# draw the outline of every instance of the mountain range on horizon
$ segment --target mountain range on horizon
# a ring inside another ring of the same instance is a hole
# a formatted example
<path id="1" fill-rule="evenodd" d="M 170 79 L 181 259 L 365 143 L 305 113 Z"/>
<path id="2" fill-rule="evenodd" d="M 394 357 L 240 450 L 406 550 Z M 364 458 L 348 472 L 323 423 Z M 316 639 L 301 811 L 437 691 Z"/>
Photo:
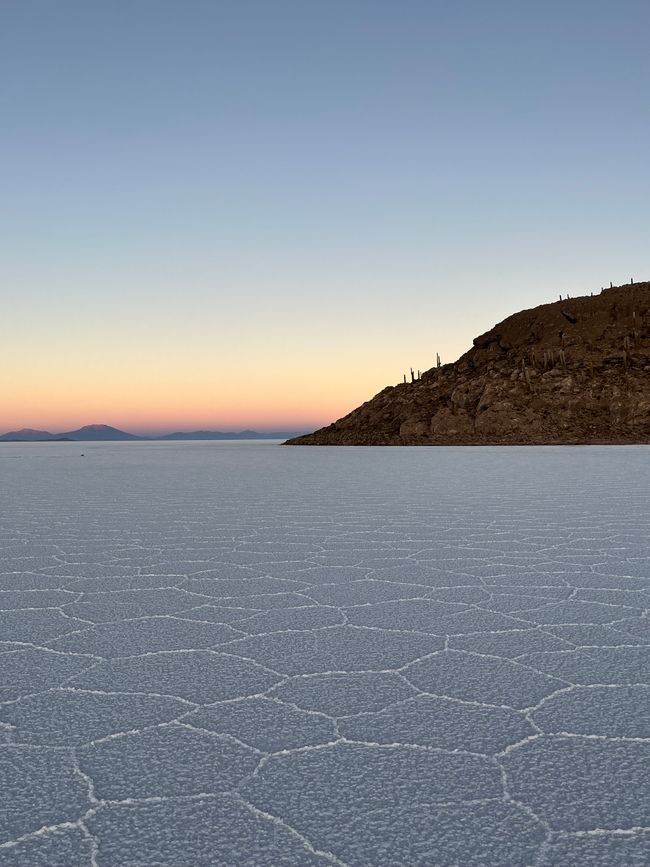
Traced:
<path id="1" fill-rule="evenodd" d="M 23 428 L 0 435 L 0 442 L 27 442 L 72 441 L 87 442 L 98 441 L 169 441 L 251 439 L 283 439 L 297 434 L 288 431 L 272 432 L 260 432 L 252 430 L 244 430 L 236 432 L 230 432 L 215 430 L 179 431 L 157 436 L 136 435 L 105 424 L 90 424 L 74 430 L 57 433 L 39 429 Z"/>

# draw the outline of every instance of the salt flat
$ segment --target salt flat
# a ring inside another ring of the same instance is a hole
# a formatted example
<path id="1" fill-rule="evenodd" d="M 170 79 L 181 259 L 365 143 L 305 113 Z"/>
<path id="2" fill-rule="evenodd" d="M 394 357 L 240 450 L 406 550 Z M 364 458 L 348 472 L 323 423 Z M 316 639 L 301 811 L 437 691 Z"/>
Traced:
<path id="1" fill-rule="evenodd" d="M 296 449 L 258 443 L 1 444 L 0 449 L 0 866 L 253 865 L 647 865 L 650 861 L 650 447 Z"/>

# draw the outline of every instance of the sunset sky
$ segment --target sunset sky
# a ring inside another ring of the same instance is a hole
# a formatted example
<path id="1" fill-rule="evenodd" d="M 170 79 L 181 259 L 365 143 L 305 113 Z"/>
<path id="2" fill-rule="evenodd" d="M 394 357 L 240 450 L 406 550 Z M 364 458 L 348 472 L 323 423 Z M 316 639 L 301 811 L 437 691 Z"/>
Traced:
<path id="1" fill-rule="evenodd" d="M 328 424 L 407 372 L 459 357 L 477 335 L 516 310 L 614 283 L 650 278 L 650 4 L 645 0 L 490 0 L 3 0 L 0 9 L 0 431 L 26 426 L 59 431 L 98 421 L 142 433 L 201 428 L 307 429 Z"/>

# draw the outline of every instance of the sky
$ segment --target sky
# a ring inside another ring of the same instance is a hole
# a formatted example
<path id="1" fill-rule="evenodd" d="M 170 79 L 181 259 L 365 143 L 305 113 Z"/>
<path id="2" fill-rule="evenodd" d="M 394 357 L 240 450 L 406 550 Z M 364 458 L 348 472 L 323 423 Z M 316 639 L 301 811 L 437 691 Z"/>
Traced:
<path id="1" fill-rule="evenodd" d="M 236 0 L 0 0 L 0 431 L 26 426 L 61 431 L 88 423 L 105 423 L 142 433 L 198 428 L 313 429 L 341 416 L 408 372 L 457 359 L 476 336 L 522 308 L 650 276 L 650 3 L 642 0 Z"/>

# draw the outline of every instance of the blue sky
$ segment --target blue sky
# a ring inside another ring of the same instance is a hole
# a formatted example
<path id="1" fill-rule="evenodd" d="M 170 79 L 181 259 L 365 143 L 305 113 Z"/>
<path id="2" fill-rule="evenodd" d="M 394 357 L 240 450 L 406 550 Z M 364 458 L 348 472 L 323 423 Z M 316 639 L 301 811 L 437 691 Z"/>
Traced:
<path id="1" fill-rule="evenodd" d="M 0 333 L 0 386 L 7 398 L 0 422 L 110 421 L 161 429 L 178 422 L 219 425 L 327 422 L 401 377 L 401 371 L 459 357 L 475 335 L 516 310 L 605 285 L 648 277 L 650 94 L 650 4 L 634 0 L 582 2 L 376 2 L 113 0 L 106 2 L 5 0 L 0 7 L 0 287 L 5 301 Z M 191 380 L 191 399 L 178 393 Z"/>

